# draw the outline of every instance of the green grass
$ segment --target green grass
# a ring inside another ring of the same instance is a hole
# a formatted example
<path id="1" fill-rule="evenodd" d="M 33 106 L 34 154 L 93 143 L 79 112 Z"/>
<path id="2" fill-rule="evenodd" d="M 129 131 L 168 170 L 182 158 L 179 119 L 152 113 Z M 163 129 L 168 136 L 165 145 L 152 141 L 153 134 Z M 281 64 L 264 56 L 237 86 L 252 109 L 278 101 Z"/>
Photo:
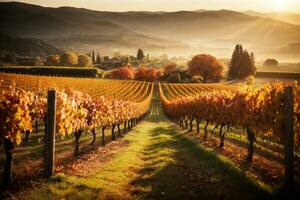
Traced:
<path id="1" fill-rule="evenodd" d="M 32 164 L 32 162 L 39 161 L 43 161 L 43 150 L 44 146 L 42 138 L 44 134 L 44 130 L 43 126 L 39 126 L 39 131 L 37 134 L 34 129 L 30 135 L 29 140 L 29 144 L 27 145 L 24 144 L 25 133 L 22 139 L 23 143 L 22 143 L 14 149 L 14 171 L 18 171 L 17 175 L 18 174 L 22 173 L 24 166 L 29 167 L 31 166 L 28 163 Z M 66 152 L 73 152 L 75 147 L 74 146 L 74 135 L 69 135 L 64 138 L 58 137 L 56 139 L 56 143 L 55 152 L 57 156 Z M 85 150 L 93 149 L 89 144 L 92 140 L 92 135 L 86 132 L 80 137 L 80 149 Z M 6 159 L 3 147 L 0 150 L 0 185 L 3 181 L 2 176 L 3 171 L 3 167 Z M 107 144 L 111 141 L 111 129 L 107 128 L 105 132 L 106 136 L 105 138 Z M 100 134 L 101 130 L 100 129 L 96 129 L 97 134 L 96 143 L 99 146 L 101 142 Z M 120 128 L 124 127 L 121 124 Z M 63 161 L 64 158 L 60 159 Z M 115 132 L 118 130 L 116 128 Z M 118 133 L 115 134 L 118 136 Z"/>
<path id="2" fill-rule="evenodd" d="M 58 174 L 54 176 L 48 181 L 43 181 L 33 190 L 22 195 L 19 199 L 70 199 L 74 200 L 79 199 L 264 199 L 270 197 L 270 193 L 267 187 L 257 183 L 248 177 L 230 161 L 207 150 L 195 141 L 193 141 L 186 137 L 173 125 L 166 118 L 159 108 L 159 113 L 150 115 L 141 123 L 122 139 L 128 143 L 128 146 L 117 150 L 110 161 L 101 164 L 95 163 L 94 168 L 85 176 L 80 176 L 72 174 Z M 158 101 L 153 105 L 157 110 Z"/>
<path id="3" fill-rule="evenodd" d="M 260 134 L 256 134 L 256 140 L 257 140 L 254 144 L 255 148 L 258 149 L 265 154 L 271 156 L 275 158 L 283 159 L 284 157 L 284 147 L 283 145 L 279 143 L 279 139 L 277 138 L 268 138 L 265 136 Z M 235 142 L 240 143 L 243 145 L 248 146 L 249 142 L 248 143 L 247 135 L 241 128 L 237 128 L 231 127 L 227 133 L 226 134 L 225 138 L 229 139 Z M 295 148 L 295 156 L 300 159 L 300 154 L 298 145 Z M 200 134 L 203 135 L 204 133 L 204 129 L 205 123 L 200 123 Z M 210 125 L 207 127 L 208 133 L 210 136 L 214 127 L 214 126 Z M 219 128 L 217 128 L 214 132 L 214 136 L 219 137 L 218 134 Z M 196 132 L 196 123 L 194 119 L 193 124 L 193 131 Z"/>

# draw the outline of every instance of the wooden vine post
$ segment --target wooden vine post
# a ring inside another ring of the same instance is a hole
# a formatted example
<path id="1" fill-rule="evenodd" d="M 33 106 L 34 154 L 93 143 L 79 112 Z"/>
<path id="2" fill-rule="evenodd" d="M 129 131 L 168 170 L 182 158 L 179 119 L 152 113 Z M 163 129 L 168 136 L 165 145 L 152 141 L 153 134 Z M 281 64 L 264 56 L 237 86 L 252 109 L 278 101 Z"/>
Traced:
<path id="1" fill-rule="evenodd" d="M 102 136 L 101 143 L 104 147 L 105 143 L 105 132 L 106 126 L 103 126 L 102 129 Z"/>
<path id="2" fill-rule="evenodd" d="M 54 90 L 49 90 L 48 93 L 48 101 L 46 126 L 45 135 L 45 152 L 44 156 L 45 172 L 45 176 L 47 177 L 51 177 L 49 176 L 53 175 L 54 169 L 55 147 L 55 142 L 56 122 L 56 91 Z"/>
<path id="3" fill-rule="evenodd" d="M 246 127 L 248 142 L 249 140 L 248 153 L 246 159 L 248 162 L 252 162 L 253 158 L 254 150 L 254 142 L 256 142 L 254 131 L 252 128 L 248 127 Z"/>
<path id="4" fill-rule="evenodd" d="M 128 121 L 128 130 L 130 130 L 131 129 L 130 120 L 131 122 L 130 118 Z"/>
<path id="5" fill-rule="evenodd" d="M 124 133 L 125 135 L 127 130 L 126 129 L 127 125 L 127 121 L 125 119 L 124 124 Z"/>
<path id="6" fill-rule="evenodd" d="M 13 172 L 14 154 L 14 149 L 15 145 L 10 139 L 6 138 L 4 138 L 4 150 L 6 155 L 6 159 L 5 164 L 3 176 L 4 186 L 5 188 L 11 186 L 12 182 Z"/>
<path id="7" fill-rule="evenodd" d="M 288 189 L 292 189 L 294 185 L 294 136 L 293 119 L 294 105 L 293 92 L 293 88 L 291 87 L 286 87 L 284 91 L 284 131 L 285 139 L 284 143 L 285 147 L 284 149 L 285 153 L 285 187 Z"/>
<path id="8" fill-rule="evenodd" d="M 117 125 L 113 123 L 112 126 L 111 133 L 112 131 L 112 140 L 115 141 L 116 139 L 116 137 L 114 131 L 116 126 Z"/>
<path id="9" fill-rule="evenodd" d="M 95 149 L 96 135 L 96 129 L 94 128 L 92 128 L 91 133 L 92 131 L 93 138 L 91 144 L 92 148 Z"/>

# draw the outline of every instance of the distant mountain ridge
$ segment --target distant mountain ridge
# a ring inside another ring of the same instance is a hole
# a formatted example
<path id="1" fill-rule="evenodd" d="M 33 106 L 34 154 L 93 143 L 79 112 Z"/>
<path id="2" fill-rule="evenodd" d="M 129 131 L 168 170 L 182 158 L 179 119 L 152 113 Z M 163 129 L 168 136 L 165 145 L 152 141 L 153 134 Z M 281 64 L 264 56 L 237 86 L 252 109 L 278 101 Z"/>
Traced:
<path id="1" fill-rule="evenodd" d="M 7 34 L 18 35 L 24 37 L 34 37 L 44 39 L 52 44 L 70 49 L 81 51 L 86 51 L 91 48 L 108 49 L 120 51 L 127 49 L 136 51 L 137 48 L 143 48 L 153 52 L 162 53 L 211 51 L 217 55 L 221 55 L 227 58 L 231 54 L 233 47 L 236 43 L 242 43 L 246 45 L 250 48 L 260 53 L 262 57 L 266 54 L 270 55 L 278 53 L 276 48 L 288 47 L 291 43 L 300 43 L 300 25 L 293 24 L 282 21 L 275 20 L 268 17 L 261 16 L 228 10 L 206 10 L 167 12 L 150 12 L 144 11 L 136 12 L 119 12 L 97 11 L 81 8 L 66 7 L 52 8 L 14 2 L 2 2 L 0 5 L 0 31 Z M 292 56 L 300 56 L 296 54 Z"/>
<path id="2" fill-rule="evenodd" d="M 1 25 L 0 30 L 5 33 L 26 36 L 43 37 L 43 38 L 60 36 L 61 35 L 78 33 L 78 34 L 90 32 L 91 33 L 96 33 L 101 31 L 103 33 L 109 33 L 110 31 L 121 32 L 125 30 L 117 25 L 110 22 L 102 20 L 92 16 L 83 16 L 84 10 L 80 9 L 74 9 L 69 7 L 53 8 L 49 8 L 33 5 L 15 2 L 9 3 L 2 2 L 0 5 L 0 15 Z"/>
<path id="3" fill-rule="evenodd" d="M 300 26 L 290 24 L 265 18 L 251 16 L 240 12 L 227 10 L 207 11 L 208 10 L 192 11 L 162 12 L 118 12 L 96 11 L 80 8 L 66 7 L 54 8 L 50 8 L 16 2 L 8 3 L 2 2 L 0 5 L 0 30 L 5 33 L 34 37 L 51 38 L 63 35 L 84 34 L 93 35 L 101 33 L 101 35 L 117 33 L 117 34 L 126 32 L 131 33 L 138 33 L 157 37 L 159 36 L 175 38 L 202 37 L 208 39 L 222 36 L 241 30 L 243 34 L 235 34 L 235 38 L 243 39 L 246 37 L 253 37 L 254 32 L 272 27 L 274 29 L 264 37 L 266 38 L 277 39 L 294 39 L 300 36 Z"/>

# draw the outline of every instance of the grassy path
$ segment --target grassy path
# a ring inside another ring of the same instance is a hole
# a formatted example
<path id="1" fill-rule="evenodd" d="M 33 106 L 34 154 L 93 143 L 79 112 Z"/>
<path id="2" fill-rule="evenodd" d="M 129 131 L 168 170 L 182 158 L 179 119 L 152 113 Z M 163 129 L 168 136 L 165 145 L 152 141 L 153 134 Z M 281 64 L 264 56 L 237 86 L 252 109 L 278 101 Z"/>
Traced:
<path id="1" fill-rule="evenodd" d="M 104 162 L 100 159 L 95 159 L 81 163 L 87 168 L 78 172 L 67 171 L 56 175 L 49 181 L 42 181 L 36 184 L 36 188 L 30 191 L 26 191 L 18 194 L 18 198 L 23 199 L 133 199 L 266 199 L 270 194 L 261 186 L 249 179 L 229 162 L 204 149 L 197 143 L 187 138 L 171 123 L 166 118 L 162 113 L 159 103 L 154 101 L 150 115 L 122 139 L 117 142 L 124 144 L 119 148 L 115 148 L 109 156 L 109 159 Z"/>

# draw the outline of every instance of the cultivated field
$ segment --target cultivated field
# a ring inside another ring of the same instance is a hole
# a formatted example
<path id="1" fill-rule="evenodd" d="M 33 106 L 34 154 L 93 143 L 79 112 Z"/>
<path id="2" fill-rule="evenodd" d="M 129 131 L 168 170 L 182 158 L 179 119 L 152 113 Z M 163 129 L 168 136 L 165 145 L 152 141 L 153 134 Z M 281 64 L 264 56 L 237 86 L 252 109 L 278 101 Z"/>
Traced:
<path id="1" fill-rule="evenodd" d="M 116 199 L 172 199 L 181 198 L 198 199 L 202 198 L 245 199 L 270 198 L 282 194 L 277 192 L 279 188 L 294 179 L 298 184 L 300 180 L 299 116 L 300 112 L 300 88 L 294 83 L 276 83 L 260 87 L 255 87 L 224 83 L 212 84 L 174 84 L 133 81 L 51 77 L 9 74 L 0 74 L 1 86 L 1 122 L 5 121 L 6 125 L 1 128 L 1 144 L 6 151 L 1 151 L 0 162 L 5 168 L 2 181 L 9 189 L 1 195 L 8 199 L 11 195 L 21 199 L 89 199 L 93 198 Z M 54 147 L 50 148 L 48 139 L 51 114 L 49 108 L 51 100 L 47 95 L 48 90 L 56 90 L 56 118 L 52 126 L 56 125 Z M 53 169 L 51 178 L 45 180 L 45 167 L 49 166 L 47 160 L 49 151 L 55 153 Z M 294 131 L 286 128 L 286 123 L 293 123 Z M 292 164 L 287 158 L 292 158 Z M 294 171 L 288 171 L 291 166 Z"/>

